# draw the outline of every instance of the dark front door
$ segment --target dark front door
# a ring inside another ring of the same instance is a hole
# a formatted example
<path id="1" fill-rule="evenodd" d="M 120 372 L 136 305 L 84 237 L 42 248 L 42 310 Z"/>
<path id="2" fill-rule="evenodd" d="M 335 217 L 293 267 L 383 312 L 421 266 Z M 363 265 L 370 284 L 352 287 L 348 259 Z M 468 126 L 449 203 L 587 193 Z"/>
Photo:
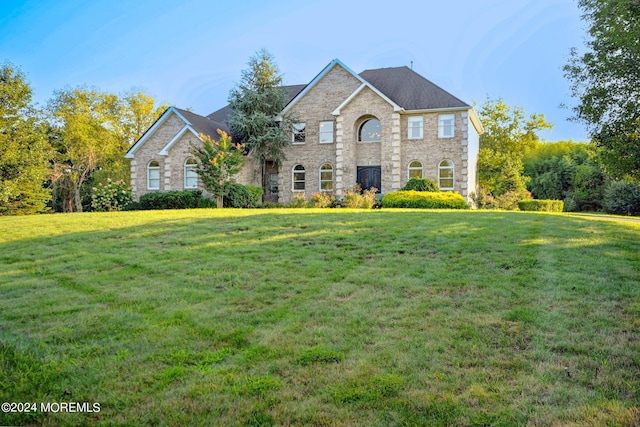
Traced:
<path id="1" fill-rule="evenodd" d="M 378 194 L 381 190 L 381 166 L 357 166 L 357 183 L 363 191 L 372 188 L 370 187 L 375 187 Z"/>
<path id="2" fill-rule="evenodd" d="M 271 161 L 267 161 L 265 164 L 265 170 L 263 186 L 264 194 L 264 202 L 278 202 L 278 196 L 279 190 L 278 185 L 279 177 L 278 173 L 278 169 L 275 163 Z"/>

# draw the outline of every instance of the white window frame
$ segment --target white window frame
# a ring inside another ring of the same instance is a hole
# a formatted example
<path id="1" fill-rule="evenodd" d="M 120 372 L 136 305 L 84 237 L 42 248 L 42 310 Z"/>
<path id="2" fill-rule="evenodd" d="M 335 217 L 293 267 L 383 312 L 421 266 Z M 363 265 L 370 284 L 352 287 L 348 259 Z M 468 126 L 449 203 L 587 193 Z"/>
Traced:
<path id="1" fill-rule="evenodd" d="M 455 165 L 451 160 L 447 159 L 443 159 L 438 166 L 438 185 L 441 191 L 453 191 L 455 186 Z M 451 180 L 451 187 L 442 187 L 442 179 Z M 442 171 L 446 170 L 451 171 L 449 177 L 442 178 Z M 450 164 L 443 166 L 443 162 L 447 162 Z"/>
<path id="2" fill-rule="evenodd" d="M 334 169 L 332 165 L 327 162 L 320 167 L 319 172 L 319 190 L 322 192 L 332 192 L 334 189 L 333 179 L 334 177 Z M 331 174 L 331 179 L 329 180 L 322 177 L 323 172 Z M 326 183 L 330 183 L 331 188 L 323 188 L 323 184 L 328 184 Z M 330 169 L 322 169 L 326 166 L 329 166 Z"/>
<path id="3" fill-rule="evenodd" d="M 455 135 L 455 114 L 442 114 L 438 116 L 438 138 L 453 138 Z"/>
<path id="4" fill-rule="evenodd" d="M 197 161 L 192 157 L 185 160 L 184 167 L 184 189 L 197 189 L 198 187 Z M 191 180 L 192 185 L 189 185 Z M 195 163 L 188 163 L 192 161 Z"/>
<path id="5" fill-rule="evenodd" d="M 416 160 L 413 160 L 409 163 L 408 168 L 408 179 L 412 179 L 411 172 L 414 171 L 420 170 L 420 174 L 419 178 L 423 178 L 424 171 L 423 170 L 423 165 L 420 161 Z M 419 167 L 411 165 L 417 162 L 420 166 Z"/>
<path id="6" fill-rule="evenodd" d="M 424 120 L 422 116 L 414 116 L 408 118 L 408 139 L 423 139 L 424 131 Z M 418 131 L 416 136 L 413 131 Z"/>
<path id="7" fill-rule="evenodd" d="M 159 162 L 155 160 L 150 160 L 147 166 L 147 190 L 160 190 L 160 166 Z M 152 186 L 152 181 L 157 181 L 157 186 Z M 152 178 L 152 172 L 157 175 L 157 179 L 155 176 Z M 153 163 L 157 164 L 157 166 L 152 166 Z"/>
<path id="8" fill-rule="evenodd" d="M 326 143 L 334 143 L 334 121 L 321 121 L 319 124 L 319 143 L 323 144 Z M 331 128 L 329 130 L 323 130 L 323 125 Z"/>
<path id="9" fill-rule="evenodd" d="M 305 144 L 306 140 L 306 123 L 294 123 L 292 127 L 292 144 Z"/>
<path id="10" fill-rule="evenodd" d="M 300 164 L 296 164 L 292 169 L 292 191 L 297 192 L 304 192 L 306 189 L 306 170 L 304 166 Z M 296 188 L 297 183 L 302 183 L 302 188 Z M 296 179 L 296 174 L 302 175 L 302 180 L 298 175 L 298 179 Z M 299 167 L 302 169 L 297 169 Z"/>

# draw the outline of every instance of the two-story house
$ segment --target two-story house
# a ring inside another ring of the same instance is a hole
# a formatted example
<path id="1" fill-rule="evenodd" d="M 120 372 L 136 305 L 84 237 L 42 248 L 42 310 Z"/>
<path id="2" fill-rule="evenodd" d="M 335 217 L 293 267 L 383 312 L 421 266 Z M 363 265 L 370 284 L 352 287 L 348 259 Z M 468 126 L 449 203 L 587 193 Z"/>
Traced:
<path id="1" fill-rule="evenodd" d="M 264 186 L 266 200 L 289 202 L 295 193 L 303 193 L 307 196 L 319 191 L 331 192 L 339 196 L 357 184 L 364 188 L 375 187 L 382 193 L 400 190 L 411 177 L 431 178 L 436 181 L 442 191 L 456 191 L 470 201 L 470 194 L 476 188 L 476 166 L 482 125 L 472 107 L 434 84 L 407 67 L 373 69 L 357 74 L 337 59 L 327 65 L 308 85 L 286 86 L 291 99 L 282 112 L 298 119 L 292 130 L 292 141 L 286 152 L 286 158 L 278 168 L 269 162 L 266 182 L 262 183 L 260 164 L 249 160 L 238 177 L 239 183 Z M 227 130 L 228 106 L 205 117 L 171 106 L 125 155 L 131 160 L 131 183 L 136 197 L 150 191 L 174 190 L 198 188 L 199 184 L 190 146 L 199 142 L 200 132 L 217 138 L 217 129 Z"/>

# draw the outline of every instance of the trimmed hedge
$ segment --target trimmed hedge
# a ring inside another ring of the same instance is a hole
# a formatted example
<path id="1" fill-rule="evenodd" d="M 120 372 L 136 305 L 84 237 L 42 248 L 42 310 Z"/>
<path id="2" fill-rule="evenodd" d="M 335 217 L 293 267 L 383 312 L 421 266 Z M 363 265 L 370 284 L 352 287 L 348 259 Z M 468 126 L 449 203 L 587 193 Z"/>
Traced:
<path id="1" fill-rule="evenodd" d="M 140 209 L 145 210 L 170 209 L 180 209 L 197 208 L 202 195 L 202 190 L 187 190 L 183 191 L 171 191 L 147 193 L 141 196 L 138 204 Z"/>
<path id="2" fill-rule="evenodd" d="M 460 194 L 452 192 L 426 192 L 410 190 L 408 191 L 399 191 L 385 194 L 381 201 L 384 208 L 414 208 L 437 209 L 469 209 L 470 207 Z"/>
<path id="3" fill-rule="evenodd" d="M 530 211 L 553 212 L 562 212 L 564 208 L 564 202 L 561 200 L 551 200 L 536 199 L 532 200 L 522 200 L 518 202 L 518 208 L 522 211 Z"/>
<path id="4" fill-rule="evenodd" d="M 440 192 L 439 188 L 435 181 L 427 178 L 411 178 L 402 189 L 403 191 L 407 191 L 411 190 L 427 192 Z"/>
<path id="5" fill-rule="evenodd" d="M 231 185 L 229 193 L 223 198 L 223 206 L 231 208 L 240 208 L 255 207 L 259 205 L 262 198 L 263 190 L 261 187 L 253 186 L 247 186 L 237 183 Z"/>
<path id="6" fill-rule="evenodd" d="M 244 187 L 246 187 L 249 193 L 251 201 L 251 207 L 255 207 L 261 204 L 264 191 L 262 187 L 256 186 L 252 186 L 248 185 Z"/>

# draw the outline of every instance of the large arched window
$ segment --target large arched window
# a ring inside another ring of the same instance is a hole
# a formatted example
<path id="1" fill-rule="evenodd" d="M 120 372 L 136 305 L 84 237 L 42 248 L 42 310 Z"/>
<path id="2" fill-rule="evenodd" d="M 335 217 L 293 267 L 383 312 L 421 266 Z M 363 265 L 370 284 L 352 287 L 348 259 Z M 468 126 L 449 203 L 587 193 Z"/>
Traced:
<path id="1" fill-rule="evenodd" d="M 147 169 L 147 190 L 160 190 L 160 166 L 158 162 L 154 160 L 149 162 Z"/>
<path id="2" fill-rule="evenodd" d="M 372 118 L 364 121 L 360 126 L 358 132 L 358 142 L 380 142 L 382 138 L 382 127 L 380 121 Z"/>
<path id="3" fill-rule="evenodd" d="M 439 184 L 440 190 L 454 190 L 454 164 L 449 160 L 444 159 L 440 162 L 438 170 Z"/>
<path id="4" fill-rule="evenodd" d="M 334 187 L 333 186 L 333 168 L 331 164 L 323 164 L 320 169 L 320 191 L 333 191 Z"/>
<path id="5" fill-rule="evenodd" d="M 414 178 L 422 178 L 423 176 L 423 167 L 421 162 L 417 161 L 413 161 L 409 164 L 408 171 L 408 177 L 409 179 Z"/>
<path id="6" fill-rule="evenodd" d="M 197 171 L 197 163 L 194 158 L 190 158 L 185 161 L 184 170 L 184 189 L 192 189 L 197 188 L 197 180 L 198 176 Z"/>
<path id="7" fill-rule="evenodd" d="M 300 165 L 296 165 L 293 169 L 292 174 L 293 187 L 293 191 L 305 191 L 305 170 L 304 166 Z"/>

